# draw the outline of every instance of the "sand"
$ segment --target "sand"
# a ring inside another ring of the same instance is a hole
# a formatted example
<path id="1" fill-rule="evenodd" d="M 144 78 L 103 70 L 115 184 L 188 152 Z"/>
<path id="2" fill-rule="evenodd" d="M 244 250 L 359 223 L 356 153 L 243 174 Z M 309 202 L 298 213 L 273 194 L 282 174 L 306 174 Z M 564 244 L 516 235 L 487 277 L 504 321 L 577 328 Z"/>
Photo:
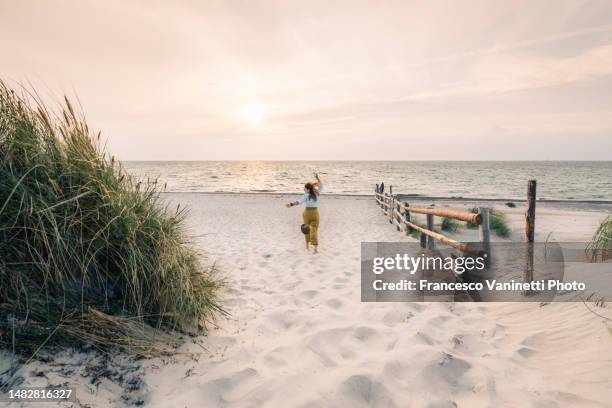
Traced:
<path id="1" fill-rule="evenodd" d="M 500 304 L 448 303 L 360 303 L 360 241 L 412 241 L 392 227 L 371 198 L 323 196 L 321 200 L 320 254 L 307 253 L 300 230 L 301 209 L 283 207 L 289 197 L 269 195 L 173 194 L 167 197 L 190 207 L 189 226 L 198 246 L 206 251 L 207 262 L 215 262 L 227 280 L 223 301 L 232 315 L 204 338 L 196 339 L 202 346 L 188 341 L 181 351 L 199 354 L 197 359 L 186 356 L 133 363 L 141 374 L 142 385 L 126 398 L 130 404 L 140 399 L 148 407 L 205 407 L 228 406 L 306 407 L 325 406 L 436 407 L 473 406 L 510 407 L 522 406 L 553 407 L 563 406 L 612 407 L 612 324 L 588 311 L 583 304 L 504 303 Z M 536 236 L 561 241 L 584 241 L 590 237 L 601 219 L 610 211 L 609 206 L 587 205 L 565 209 L 562 205 L 538 205 Z M 94 406 L 123 405 L 126 392 L 116 389 L 118 382 L 102 378 L 94 388 L 81 368 L 88 356 L 66 354 L 59 361 L 74 363 L 75 373 L 64 375 L 63 380 L 77 386 L 80 402 Z M 20 369 L 25 384 L 43 385 L 56 380 L 35 376 L 35 370 L 51 371 L 54 363 L 34 363 Z M 510 239 L 521 240 L 523 208 L 505 208 L 514 231 Z M 598 312 L 612 317 L 610 308 L 597 308 Z M 468 239 L 473 230 L 455 235 Z M 473 204 L 463 203 L 452 208 Z"/>

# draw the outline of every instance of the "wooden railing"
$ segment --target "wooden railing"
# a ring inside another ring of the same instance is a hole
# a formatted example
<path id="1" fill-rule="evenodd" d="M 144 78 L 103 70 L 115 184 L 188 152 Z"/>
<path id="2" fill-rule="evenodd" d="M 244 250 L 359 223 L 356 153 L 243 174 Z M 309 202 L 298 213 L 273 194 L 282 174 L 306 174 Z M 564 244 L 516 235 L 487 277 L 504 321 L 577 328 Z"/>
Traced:
<path id="1" fill-rule="evenodd" d="M 389 188 L 389 193 L 379 192 L 379 186 L 375 187 L 375 198 L 377 203 L 388 218 L 390 223 L 396 226 L 398 231 L 402 231 L 409 235 L 414 231 L 420 232 L 420 240 L 422 248 L 435 249 L 436 240 L 467 254 L 478 255 L 488 254 L 490 245 L 489 218 L 489 208 L 479 208 L 478 213 L 473 213 L 433 208 L 410 207 L 408 202 L 400 202 L 392 192 L 392 187 Z M 480 244 L 478 249 L 434 231 L 434 220 L 435 216 L 466 222 L 478 226 Z M 426 215 L 427 227 L 418 226 L 412 219 L 411 214 L 419 214 Z"/>
<path id="2" fill-rule="evenodd" d="M 443 243 L 469 255 L 486 256 L 486 264 L 490 266 L 491 258 L 489 223 L 489 209 L 484 207 L 478 208 L 478 213 L 472 213 L 432 208 L 426 208 L 410 207 L 408 202 L 400 202 L 397 196 L 393 195 L 392 186 L 389 186 L 389 193 L 384 193 L 384 187 L 377 184 L 375 188 L 375 198 L 377 203 L 388 218 L 390 223 L 396 226 L 398 231 L 403 231 L 408 235 L 414 231 L 420 232 L 421 248 L 435 249 L 435 240 Z M 523 282 L 528 282 L 533 280 L 536 207 L 536 179 L 528 180 L 525 219 L 525 265 L 523 273 Z M 475 248 L 465 243 L 460 242 L 434 231 L 434 216 L 444 217 L 477 225 L 479 230 L 479 238 L 480 244 Z M 423 227 L 414 223 L 411 217 L 412 213 L 427 215 L 427 226 Z"/>

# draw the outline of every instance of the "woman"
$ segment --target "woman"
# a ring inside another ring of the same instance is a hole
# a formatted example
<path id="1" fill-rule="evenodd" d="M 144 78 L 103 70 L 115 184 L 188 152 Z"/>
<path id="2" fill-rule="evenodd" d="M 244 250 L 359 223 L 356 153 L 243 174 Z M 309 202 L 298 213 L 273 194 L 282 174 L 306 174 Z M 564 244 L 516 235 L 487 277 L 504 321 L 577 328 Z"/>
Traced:
<path id="1" fill-rule="evenodd" d="M 305 204 L 305 209 L 303 213 L 303 223 L 309 226 L 309 234 L 305 235 L 306 249 L 309 250 L 309 245 L 312 244 L 314 248 L 314 253 L 318 253 L 318 235 L 317 235 L 319 223 L 318 200 L 319 193 L 322 191 L 323 186 L 318 174 L 314 173 L 316 181 L 306 183 L 304 187 L 304 193 L 300 200 L 286 204 L 287 208 L 303 204 Z"/>

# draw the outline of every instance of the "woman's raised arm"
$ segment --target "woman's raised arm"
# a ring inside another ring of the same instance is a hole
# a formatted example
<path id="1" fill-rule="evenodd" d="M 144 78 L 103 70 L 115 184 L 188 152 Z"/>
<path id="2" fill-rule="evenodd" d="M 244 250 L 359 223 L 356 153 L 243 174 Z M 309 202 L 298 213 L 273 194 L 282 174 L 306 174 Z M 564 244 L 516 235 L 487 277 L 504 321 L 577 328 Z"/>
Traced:
<path id="1" fill-rule="evenodd" d="M 321 192 L 323 188 L 323 184 L 317 173 L 314 174 L 316 181 L 312 184 L 315 185 L 317 187 L 317 191 L 320 192 Z"/>

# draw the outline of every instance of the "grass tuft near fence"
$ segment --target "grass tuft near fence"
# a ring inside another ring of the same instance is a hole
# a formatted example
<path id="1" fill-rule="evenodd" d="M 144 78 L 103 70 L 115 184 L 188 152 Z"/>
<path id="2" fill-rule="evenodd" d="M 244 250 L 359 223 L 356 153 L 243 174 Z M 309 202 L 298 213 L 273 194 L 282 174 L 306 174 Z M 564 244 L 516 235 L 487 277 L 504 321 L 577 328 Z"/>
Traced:
<path id="1" fill-rule="evenodd" d="M 452 233 L 457 231 L 459 227 L 459 223 L 456 221 L 450 218 L 444 217 L 442 220 L 440 228 L 443 231 L 450 232 Z"/>
<path id="2" fill-rule="evenodd" d="M 591 241 L 588 246 L 588 250 L 594 260 L 600 259 L 604 261 L 608 259 L 612 259 L 612 213 L 606 217 L 606 218 L 600 225 L 596 231 Z"/>
<path id="3" fill-rule="evenodd" d="M 510 236 L 511 230 L 508 224 L 505 214 L 495 209 L 490 209 L 489 214 L 489 224 L 490 230 L 494 231 L 498 236 L 506 238 Z M 467 223 L 467 227 L 471 229 L 479 228 L 477 224 Z M 480 210 L 476 207 L 473 207 L 468 211 L 477 214 Z"/>
<path id="4" fill-rule="evenodd" d="M 161 199 L 155 182 L 138 182 L 125 173 L 120 166 L 100 145 L 100 135 L 93 137 L 84 119 L 67 99 L 57 115 L 49 110 L 34 96 L 22 96 L 0 81 L 0 347 L 25 355 L 35 353 L 41 346 L 86 343 L 102 348 L 115 346 L 135 354 L 148 355 L 168 351 L 162 340 L 172 339 L 165 331 L 197 332 L 225 312 L 218 302 L 218 292 L 222 284 L 211 269 L 204 269 L 184 233 L 185 209 L 170 209 Z"/>
<path id="5" fill-rule="evenodd" d="M 491 209 L 489 219 L 490 229 L 495 232 L 498 236 L 506 238 L 510 236 L 511 231 L 506 218 L 505 214 L 495 209 Z"/>

